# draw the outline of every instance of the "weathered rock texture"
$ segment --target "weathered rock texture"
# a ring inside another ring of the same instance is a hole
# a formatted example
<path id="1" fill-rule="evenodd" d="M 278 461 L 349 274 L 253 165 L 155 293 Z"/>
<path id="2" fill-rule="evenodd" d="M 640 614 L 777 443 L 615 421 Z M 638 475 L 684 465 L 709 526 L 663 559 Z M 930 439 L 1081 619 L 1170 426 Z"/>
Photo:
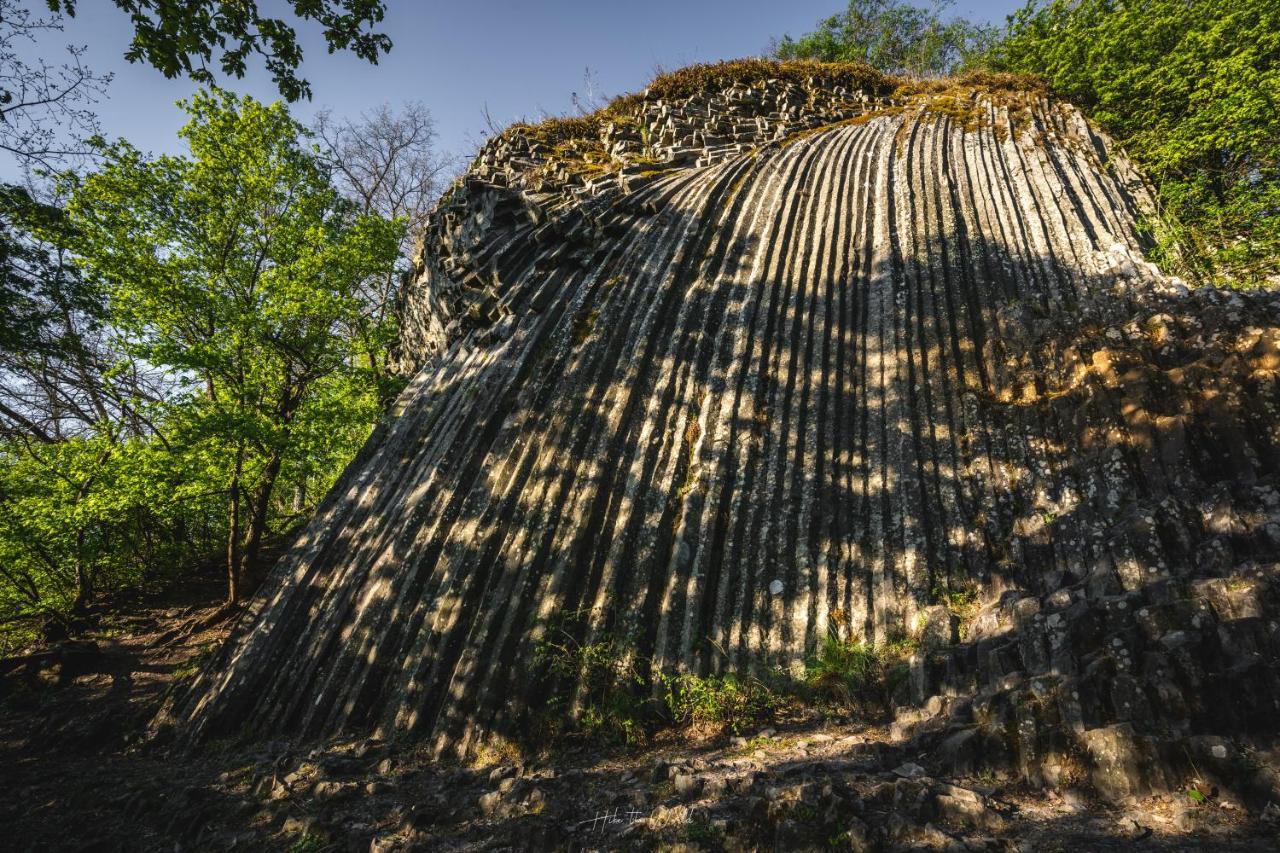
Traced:
<path id="1" fill-rule="evenodd" d="M 641 670 L 797 669 L 835 620 L 873 642 L 908 635 L 920 643 L 898 722 L 902 737 L 936 737 L 956 764 L 1001 760 L 1041 779 L 1071 756 L 1087 755 L 1101 785 L 1151 787 L 1147 760 L 1186 737 L 1273 729 L 1280 709 L 1276 591 L 1280 530 L 1277 296 L 1188 289 L 1142 259 L 1145 189 L 1123 157 L 1073 109 L 1035 94 L 974 89 L 908 97 L 833 87 L 819 80 L 732 87 L 675 102 L 639 98 L 628 118 L 568 142 L 519 127 L 492 141 L 436 210 L 414 278 L 403 291 L 403 365 L 416 373 L 390 418 L 328 498 L 305 536 L 275 570 L 240 629 L 174 715 L 194 738 L 249 732 L 411 731 L 458 753 L 493 734 L 512 734 L 550 700 L 579 692 L 536 654 L 549 622 L 576 612 L 576 643 L 625 637 Z M 948 591 L 976 589 L 987 606 L 966 624 L 941 605 Z"/>

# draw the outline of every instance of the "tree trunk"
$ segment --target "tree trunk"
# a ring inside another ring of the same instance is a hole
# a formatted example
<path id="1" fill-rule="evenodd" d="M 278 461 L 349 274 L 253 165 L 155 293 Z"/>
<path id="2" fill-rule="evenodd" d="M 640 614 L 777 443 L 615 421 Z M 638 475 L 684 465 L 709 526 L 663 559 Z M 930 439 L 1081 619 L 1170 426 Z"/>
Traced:
<path id="1" fill-rule="evenodd" d="M 258 487 L 254 492 L 251 518 L 245 541 L 242 569 L 242 576 L 256 579 L 260 568 L 258 564 L 262 541 L 265 534 L 270 503 L 275 481 L 279 474 L 282 460 L 280 451 L 276 451 L 271 456 L 264 470 Z"/>
<path id="2" fill-rule="evenodd" d="M 240 481 L 243 470 L 244 452 L 242 447 L 237 449 L 230 489 L 229 525 L 227 542 L 228 604 L 237 604 L 240 596 L 240 574 L 241 560 L 240 537 Z"/>
<path id="3" fill-rule="evenodd" d="M 93 596 L 93 588 L 92 577 L 81 556 L 77 556 L 75 571 L 75 595 L 72 612 L 77 615 L 83 615 L 87 610 Z M 82 541 L 83 535 L 82 533 L 77 536 L 78 548 Z"/>

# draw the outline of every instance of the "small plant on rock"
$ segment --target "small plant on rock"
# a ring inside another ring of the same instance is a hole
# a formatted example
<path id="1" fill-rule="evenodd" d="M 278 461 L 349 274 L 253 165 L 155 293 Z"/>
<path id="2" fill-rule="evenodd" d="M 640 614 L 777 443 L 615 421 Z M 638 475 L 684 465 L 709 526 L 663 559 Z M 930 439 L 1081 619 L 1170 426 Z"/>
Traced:
<path id="1" fill-rule="evenodd" d="M 818 692 L 843 704 L 852 704 L 859 695 L 864 695 L 880 676 L 880 662 L 874 647 L 859 641 L 842 639 L 834 628 L 822 640 L 815 654 L 808 663 L 806 674 L 806 684 Z"/>
<path id="2" fill-rule="evenodd" d="M 330 848 L 331 845 L 327 843 L 324 839 L 318 836 L 310 834 L 306 834 L 293 843 L 289 848 L 289 853 L 319 853 Z"/>
<path id="3" fill-rule="evenodd" d="M 546 667 L 549 675 L 566 685 L 582 684 L 581 708 L 577 719 L 582 731 L 591 738 L 619 742 L 631 747 L 644 739 L 646 718 L 651 715 L 640 690 L 647 682 L 630 650 L 635 644 L 610 632 L 600 632 L 590 642 L 586 642 L 588 611 L 576 611 L 548 620 L 546 632 L 535 648 L 535 660 Z M 549 707 L 563 711 L 571 697 L 566 694 L 552 695 Z"/>
<path id="4" fill-rule="evenodd" d="M 952 585 L 935 587 L 933 591 L 934 598 L 945 607 L 954 619 L 959 640 L 964 641 L 967 637 L 969 625 L 980 608 L 979 595 L 977 586 L 971 582 L 963 582 Z"/>
<path id="5" fill-rule="evenodd" d="M 673 676 L 658 675 L 663 690 L 665 703 L 672 719 L 678 725 L 707 725 L 726 728 L 737 734 L 750 727 L 770 719 L 781 704 L 781 698 L 764 683 L 754 678 L 740 679 L 732 674 L 701 676 L 686 673 Z"/>

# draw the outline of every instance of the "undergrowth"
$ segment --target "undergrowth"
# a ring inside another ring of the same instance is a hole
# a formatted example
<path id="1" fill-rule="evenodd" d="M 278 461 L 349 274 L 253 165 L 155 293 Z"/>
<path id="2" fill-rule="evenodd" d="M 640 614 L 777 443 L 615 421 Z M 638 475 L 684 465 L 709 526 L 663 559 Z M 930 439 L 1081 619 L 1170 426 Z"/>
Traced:
<path id="1" fill-rule="evenodd" d="M 909 671 L 907 661 L 917 648 L 917 640 L 905 634 L 895 635 L 878 645 L 852 636 L 846 615 L 839 608 L 829 613 L 829 629 L 806 664 L 805 685 L 808 689 L 810 701 L 826 701 L 846 710 L 872 716 L 885 712 L 893 703 L 893 696 L 905 681 Z"/>
<path id="2" fill-rule="evenodd" d="M 701 676 L 689 673 L 672 676 L 659 674 L 657 678 L 671 722 L 678 726 L 710 727 L 729 730 L 738 735 L 748 728 L 771 720 L 784 702 L 784 696 L 764 681 L 754 677 L 740 679 L 732 674 Z"/>
<path id="3" fill-rule="evenodd" d="M 902 634 L 877 645 L 849 636 L 845 617 L 837 610 L 830 615 L 831 628 L 797 675 L 776 668 L 759 674 L 664 672 L 651 659 L 635 655 L 636 636 L 602 628 L 590 631 L 589 610 L 557 615 L 544 621 L 545 629 L 535 648 L 535 662 L 543 667 L 551 682 L 545 704 L 530 733 L 537 741 L 567 736 L 628 747 L 641 745 L 662 729 L 684 729 L 703 734 L 742 733 L 750 728 L 776 722 L 792 710 L 816 707 L 829 714 L 883 717 L 908 674 L 907 660 L 916 649 L 916 640 Z"/>
<path id="4" fill-rule="evenodd" d="M 963 642 L 967 637 L 970 624 L 980 608 L 978 589 L 976 585 L 971 583 L 961 583 L 948 586 L 937 586 L 933 591 L 934 598 L 946 608 L 953 618 L 956 627 L 957 639 Z"/>

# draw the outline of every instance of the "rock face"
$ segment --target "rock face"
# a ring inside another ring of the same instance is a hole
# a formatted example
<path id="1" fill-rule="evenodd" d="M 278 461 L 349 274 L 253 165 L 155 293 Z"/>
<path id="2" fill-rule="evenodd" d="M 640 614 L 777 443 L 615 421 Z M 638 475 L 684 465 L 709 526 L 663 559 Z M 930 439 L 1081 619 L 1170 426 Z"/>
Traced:
<path id="1" fill-rule="evenodd" d="M 1031 93 L 982 87 L 891 94 L 882 83 L 857 88 L 815 77 L 736 84 L 674 100 L 647 96 L 576 136 L 518 127 L 492 141 L 438 206 L 402 301 L 401 363 L 414 379 L 192 692 L 168 712 L 192 739 L 253 733 L 414 732 L 445 752 L 466 753 L 493 735 L 511 735 L 551 704 L 569 714 L 584 687 L 538 654 L 553 630 L 578 646 L 621 637 L 638 671 L 796 670 L 833 627 L 877 643 L 905 637 L 917 644 L 895 732 L 930 739 L 960 768 L 998 761 L 1050 782 L 1070 760 L 1089 764 L 1101 789 L 1158 788 L 1184 751 L 1206 766 L 1230 755 L 1203 737 L 1272 730 L 1280 710 L 1277 556 L 1280 552 L 1280 302 L 1275 294 L 1188 289 L 1143 259 L 1146 190 L 1122 156 L 1072 108 Z M 976 598 L 976 616 L 945 606 L 960 593 Z"/>

